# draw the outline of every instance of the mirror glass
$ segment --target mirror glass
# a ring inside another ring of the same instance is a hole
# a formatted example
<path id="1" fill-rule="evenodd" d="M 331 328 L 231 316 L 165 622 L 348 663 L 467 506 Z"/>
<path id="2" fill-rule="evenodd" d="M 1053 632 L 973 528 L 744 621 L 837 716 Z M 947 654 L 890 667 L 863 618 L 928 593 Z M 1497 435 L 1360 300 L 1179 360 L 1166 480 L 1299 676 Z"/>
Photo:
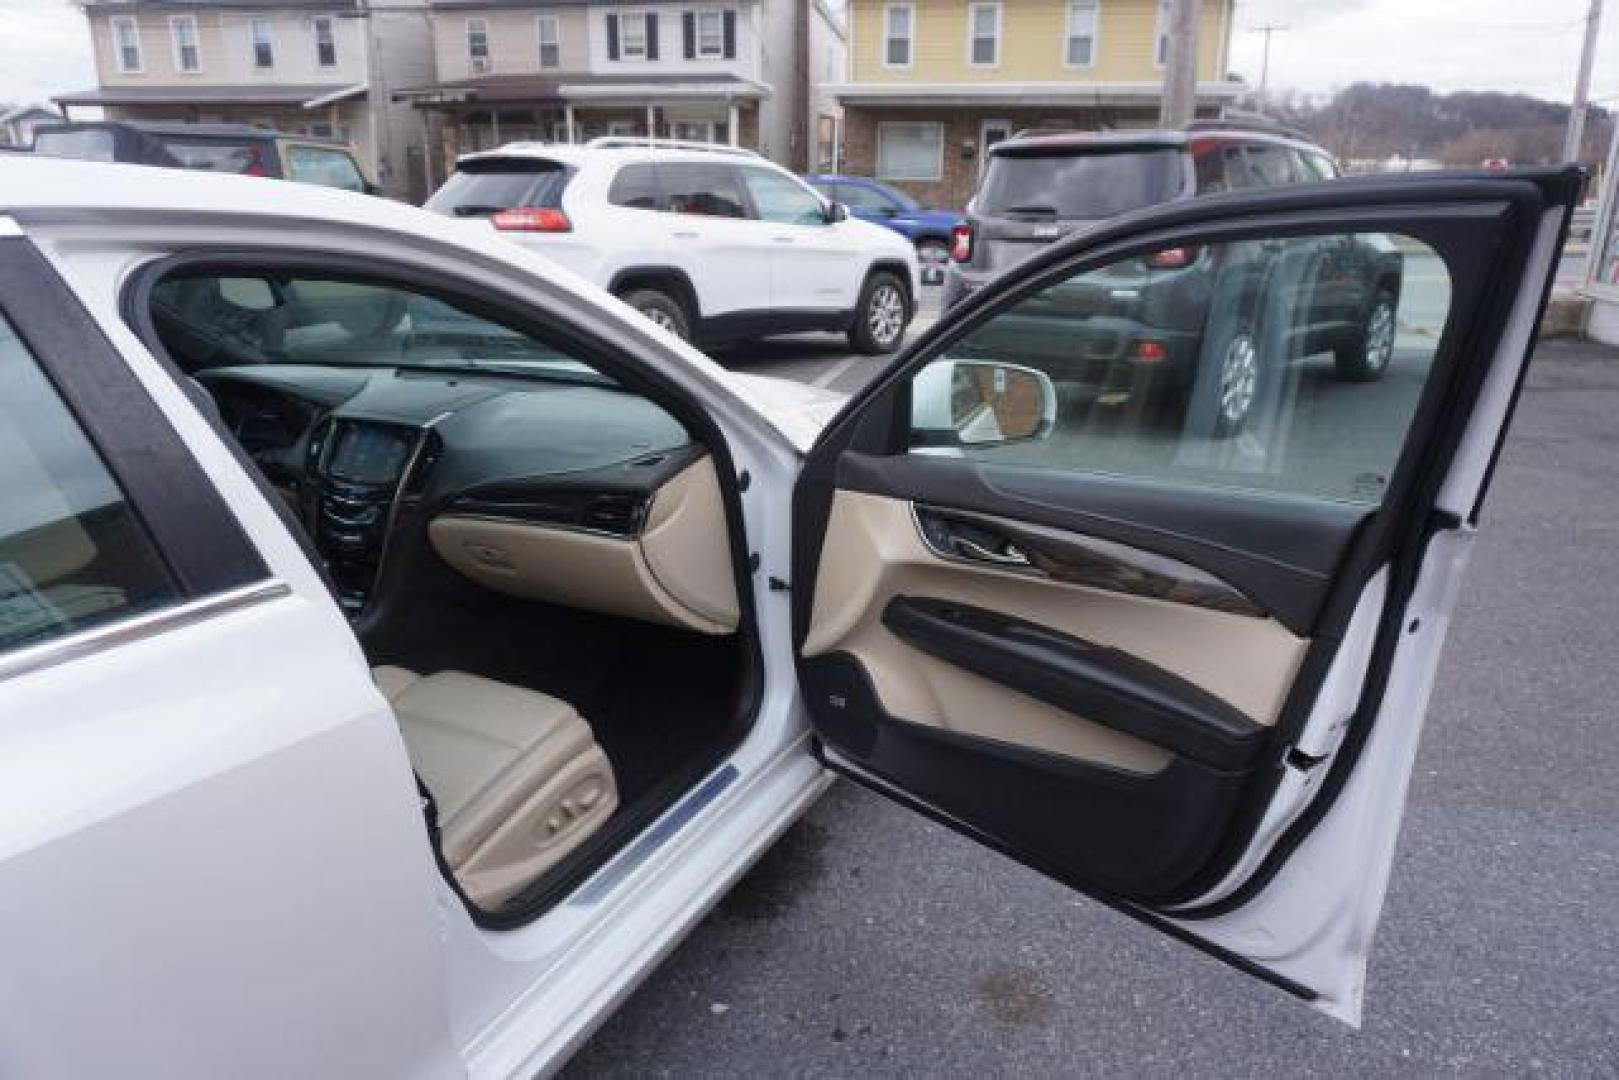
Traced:
<path id="1" fill-rule="evenodd" d="M 1051 380 L 1041 371 L 1025 367 L 978 360 L 944 360 L 933 363 L 919 373 L 913 388 L 913 417 L 917 431 L 927 431 L 934 445 L 980 446 L 1039 439 L 1049 432 L 1055 416 L 1056 396 Z"/>

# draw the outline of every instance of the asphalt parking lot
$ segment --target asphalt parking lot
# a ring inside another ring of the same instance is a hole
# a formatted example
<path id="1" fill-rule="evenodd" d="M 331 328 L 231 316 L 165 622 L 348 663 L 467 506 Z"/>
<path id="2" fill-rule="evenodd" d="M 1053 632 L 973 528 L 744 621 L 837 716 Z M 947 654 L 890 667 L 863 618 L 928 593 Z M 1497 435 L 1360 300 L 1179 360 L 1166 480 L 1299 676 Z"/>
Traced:
<path id="1" fill-rule="evenodd" d="M 1619 1071 L 1619 739 L 1619 652 L 1612 626 L 1619 588 L 1619 352 L 1553 341 L 1540 347 L 1492 495 L 1433 701 L 1382 927 L 1371 959 L 1365 1026 L 1358 1033 L 852 785 L 842 782 L 788 834 L 586 1046 L 569 1068 L 570 1075 L 1417 1075 L 1613 1075 Z M 837 344 L 803 339 L 730 360 L 739 367 L 851 389 L 877 367 L 845 356 Z"/>

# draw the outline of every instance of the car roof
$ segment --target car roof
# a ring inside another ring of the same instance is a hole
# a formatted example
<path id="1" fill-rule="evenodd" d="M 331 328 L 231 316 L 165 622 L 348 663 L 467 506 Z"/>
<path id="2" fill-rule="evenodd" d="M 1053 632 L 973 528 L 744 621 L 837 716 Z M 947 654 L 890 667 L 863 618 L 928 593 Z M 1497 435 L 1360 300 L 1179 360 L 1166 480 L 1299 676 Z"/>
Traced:
<path id="1" fill-rule="evenodd" d="M 458 162 L 522 158 L 553 161 L 579 167 L 591 162 L 607 162 L 616 163 L 665 161 L 700 162 L 728 161 L 735 163 L 759 164 L 779 168 L 767 159 L 751 152 L 718 146 L 711 150 L 659 145 L 627 145 L 597 146 L 578 144 L 519 141 L 505 144 L 497 148 L 460 155 Z"/>
<path id="2" fill-rule="evenodd" d="M 1181 149 L 1206 141 L 1225 141 L 1236 140 L 1272 143 L 1319 151 L 1320 147 L 1305 136 L 1279 127 L 1251 126 L 1221 122 L 1197 122 L 1185 128 L 1167 129 L 1112 129 L 1085 131 L 1058 129 L 1024 131 L 995 144 L 989 151 L 994 156 L 1037 156 L 1046 154 L 1095 150 L 1115 152 L 1137 149 L 1144 150 Z"/>
<path id="3" fill-rule="evenodd" d="M 126 129 L 149 135 L 177 137 L 248 139 L 265 140 L 290 139 L 304 142 L 329 144 L 335 146 L 347 146 L 341 140 L 323 136 L 310 136 L 283 132 L 247 124 L 223 123 L 192 123 L 180 121 L 136 121 L 96 120 L 37 124 L 35 133 L 99 129 Z"/>

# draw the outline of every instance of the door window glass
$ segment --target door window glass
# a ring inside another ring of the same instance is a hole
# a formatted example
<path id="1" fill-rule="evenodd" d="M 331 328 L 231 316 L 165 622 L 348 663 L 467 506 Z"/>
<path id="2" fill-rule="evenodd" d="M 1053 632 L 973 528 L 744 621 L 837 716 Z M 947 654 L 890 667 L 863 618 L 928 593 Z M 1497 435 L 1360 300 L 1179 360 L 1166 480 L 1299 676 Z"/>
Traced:
<path id="1" fill-rule="evenodd" d="M 106 466 L 10 324 L 0 315 L 0 490 L 6 494 L 0 501 L 0 651 L 31 645 L 173 603 L 180 596 L 153 544 Z"/>
<path id="2" fill-rule="evenodd" d="M 747 202 L 735 169 L 726 164 L 687 162 L 666 164 L 659 166 L 659 175 L 669 211 L 691 215 L 739 218 L 748 218 Z"/>
<path id="3" fill-rule="evenodd" d="M 848 184 L 840 186 L 839 193 L 843 202 L 852 209 L 880 212 L 891 209 L 896 209 L 893 202 L 881 192 L 863 185 Z"/>
<path id="4" fill-rule="evenodd" d="M 1014 303 L 942 351 L 913 384 L 913 452 L 962 455 L 990 462 L 1203 486 L 1278 492 L 1362 504 L 1380 503 L 1423 388 L 1451 306 L 1450 277 L 1438 253 L 1415 239 L 1376 233 L 1259 240 L 1167 250 L 1077 275 Z M 957 376 L 959 364 L 1025 394 L 1014 417 L 992 393 L 964 402 L 959 389 L 992 384 Z M 1028 412 L 1042 401 L 1028 396 L 1030 371 L 1050 381 L 1043 414 Z"/>
<path id="5" fill-rule="evenodd" d="M 742 172 L 758 216 L 762 220 L 776 223 L 815 226 L 823 225 L 826 221 L 824 204 L 814 194 L 794 179 L 763 168 L 747 167 Z"/>
<path id="6" fill-rule="evenodd" d="M 1292 184 L 1301 178 L 1296 174 L 1293 153 L 1285 147 L 1269 145 L 1249 145 L 1246 150 L 1247 164 L 1256 184 L 1267 187 Z"/>
<path id="7" fill-rule="evenodd" d="M 631 208 L 655 210 L 660 208 L 657 168 L 649 163 L 637 163 L 624 165 L 614 178 L 609 190 L 609 202 L 614 205 Z"/>
<path id="8" fill-rule="evenodd" d="M 289 177 L 293 180 L 359 192 L 365 190 L 365 181 L 351 157 L 344 151 L 316 147 L 292 145 L 285 150 Z"/>

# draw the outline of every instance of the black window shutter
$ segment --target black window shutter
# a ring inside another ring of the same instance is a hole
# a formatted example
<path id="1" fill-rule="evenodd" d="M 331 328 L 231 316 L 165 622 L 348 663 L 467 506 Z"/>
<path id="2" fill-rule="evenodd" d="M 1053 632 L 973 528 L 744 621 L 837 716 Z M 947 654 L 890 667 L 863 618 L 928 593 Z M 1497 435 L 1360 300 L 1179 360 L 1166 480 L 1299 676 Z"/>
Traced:
<path id="1" fill-rule="evenodd" d="M 659 42 L 658 23 L 658 14 L 650 12 L 645 15 L 646 49 L 647 60 L 657 60 L 659 56 L 658 46 Z"/>
<path id="2" fill-rule="evenodd" d="M 736 59 L 736 14 L 734 10 L 728 9 L 723 12 L 724 57 L 730 59 Z"/>
<path id="3" fill-rule="evenodd" d="M 683 54 L 685 59 L 690 60 L 695 58 L 696 54 L 695 29 L 695 13 L 688 11 L 682 14 L 683 38 Z"/>
<path id="4" fill-rule="evenodd" d="M 606 18 L 608 59 L 615 61 L 620 58 L 619 29 L 618 15 L 614 13 L 609 13 Z"/>

